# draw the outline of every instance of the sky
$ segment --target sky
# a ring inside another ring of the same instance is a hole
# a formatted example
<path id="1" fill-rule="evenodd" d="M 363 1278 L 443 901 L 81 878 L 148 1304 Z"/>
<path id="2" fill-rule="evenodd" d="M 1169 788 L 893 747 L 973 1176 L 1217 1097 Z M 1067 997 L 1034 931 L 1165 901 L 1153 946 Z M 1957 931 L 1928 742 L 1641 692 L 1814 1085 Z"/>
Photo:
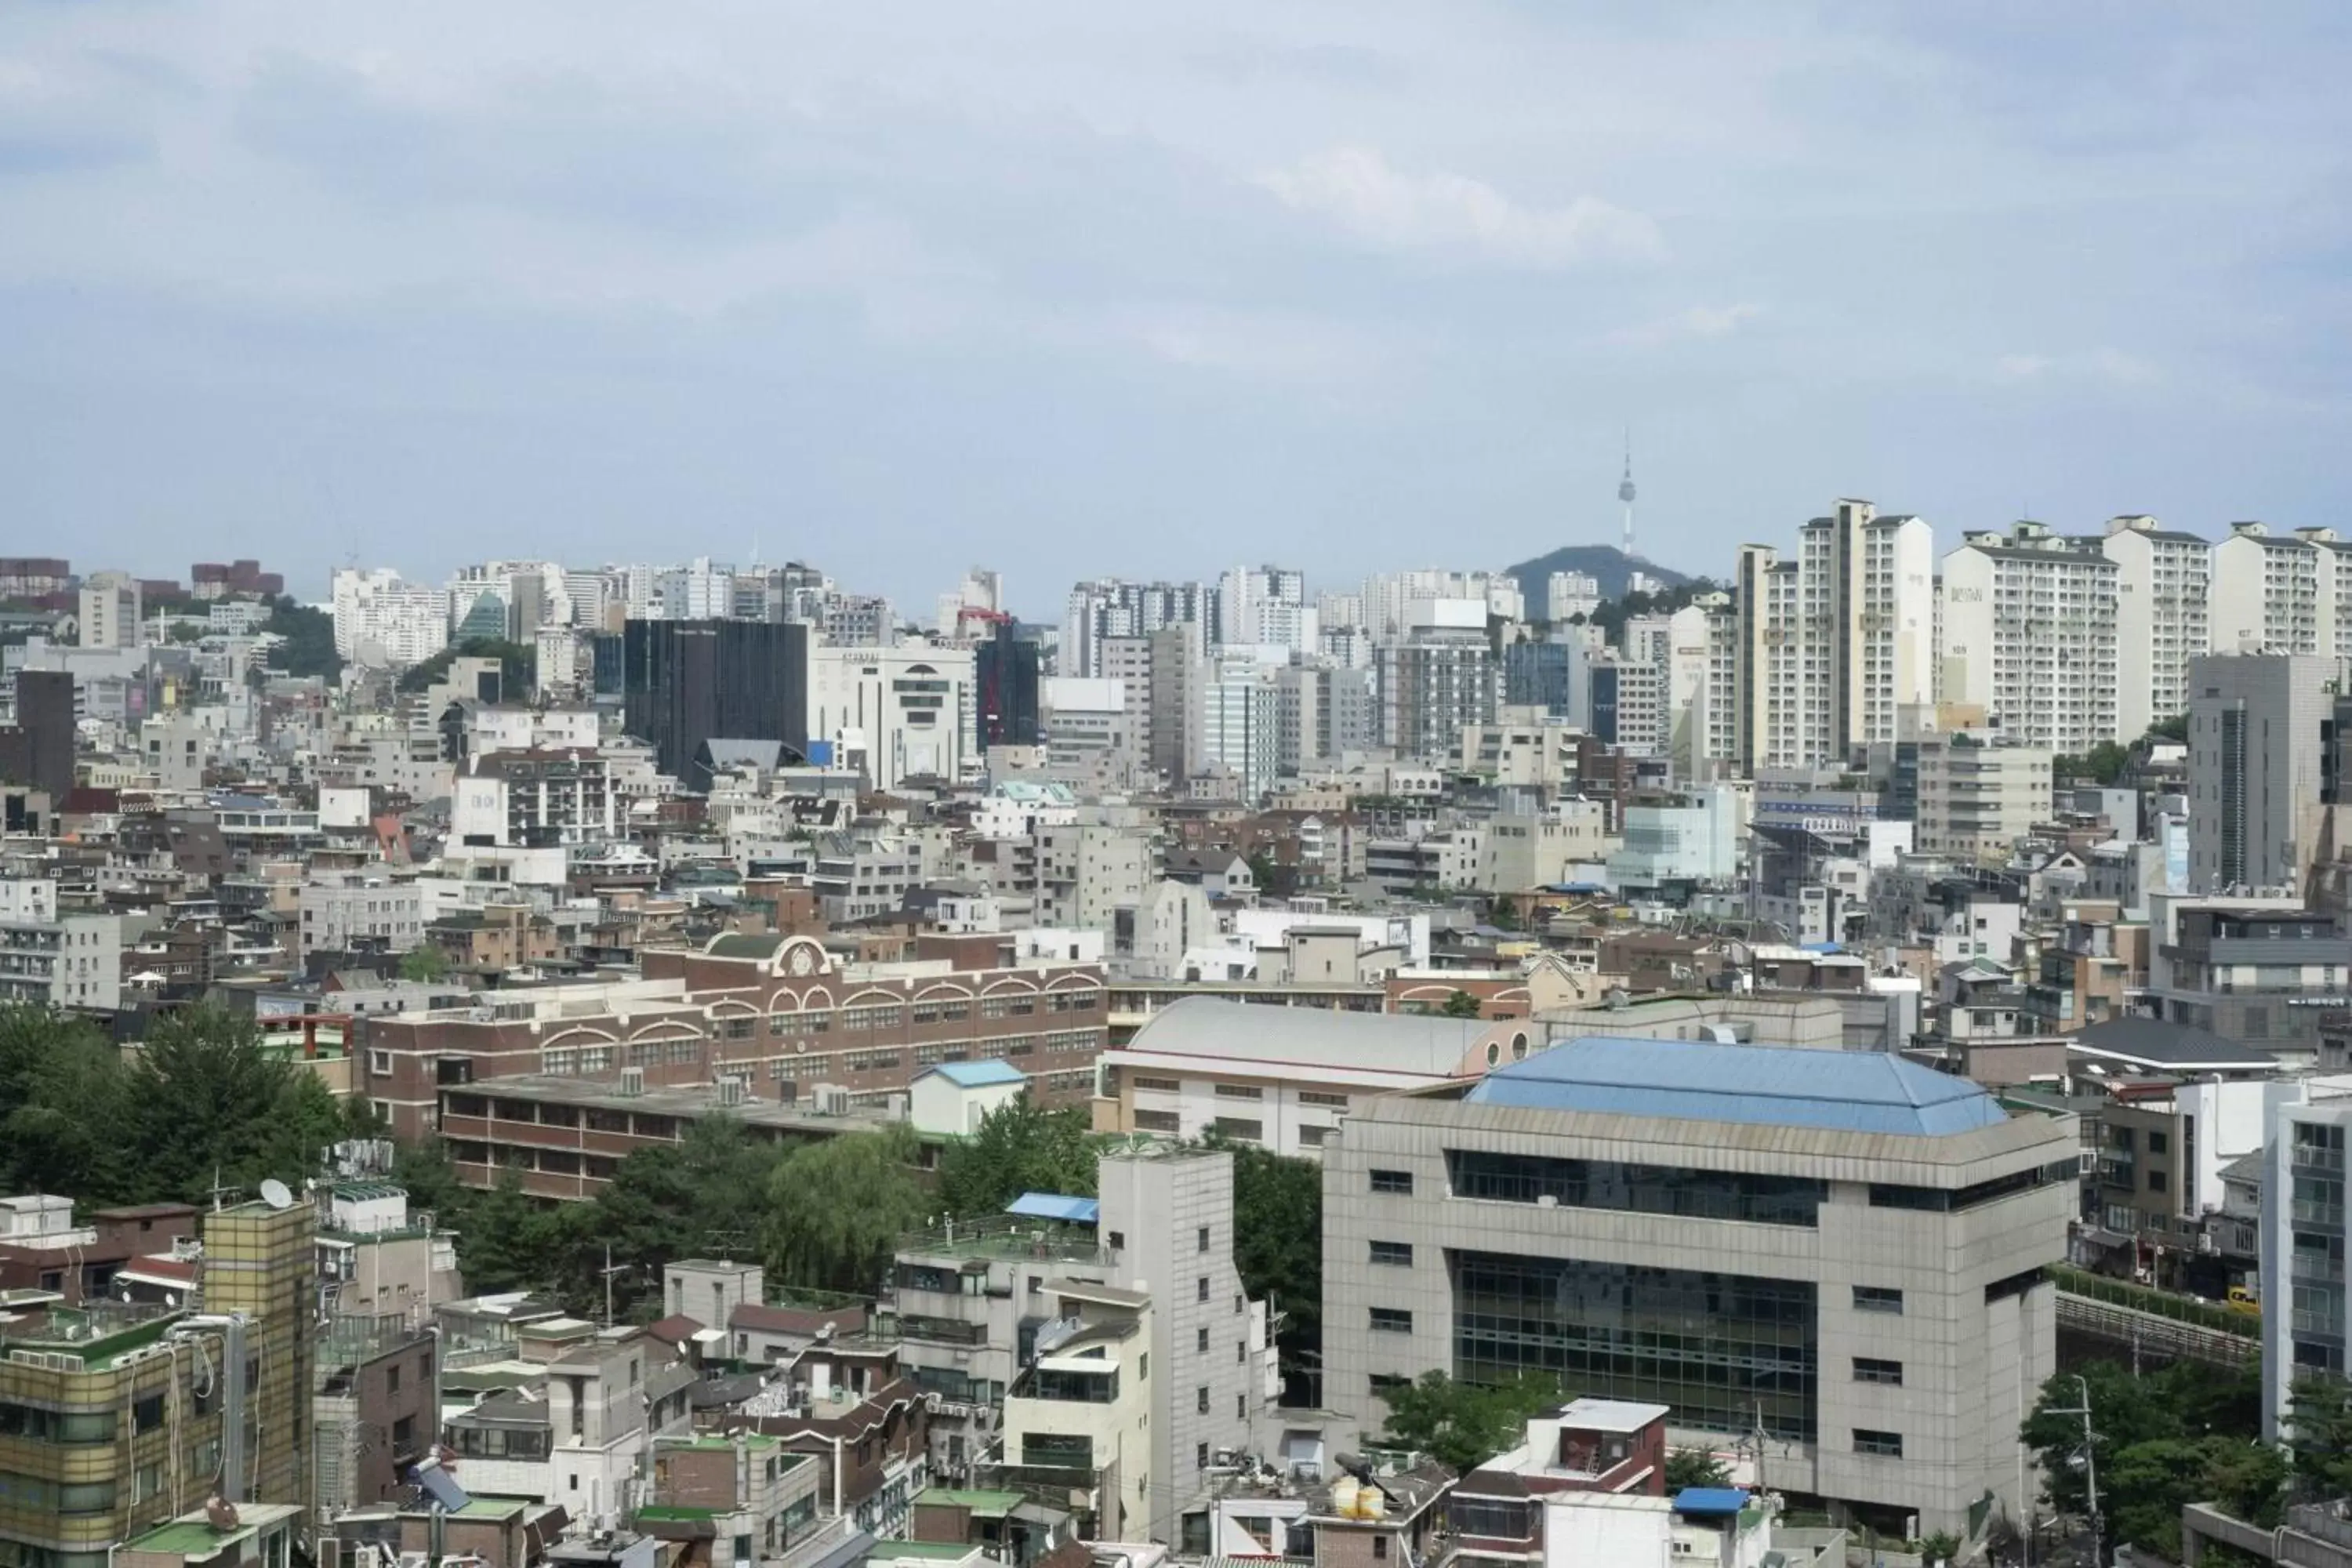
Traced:
<path id="1" fill-rule="evenodd" d="M 1563 543 L 1614 542 L 1618 472 L 1631 430 L 1643 555 L 1685 571 L 1723 573 L 1738 542 L 1781 542 L 1840 495 L 1930 518 L 1941 549 L 2024 515 L 2084 531 L 2128 510 L 2213 536 L 2233 519 L 2344 526 L 2352 431 L 2352 6 L 2286 4 L 1570 4 L 1563 0 L 1123 0 L 590 3 L 586 0 L 18 0 L 0 7 L 0 550 L 184 577 L 189 561 L 257 555 L 313 597 L 336 564 L 391 565 L 429 581 L 480 559 L 814 561 L 847 586 L 923 606 L 975 563 L 1003 571 L 1014 608 L 1045 617 L 1077 576 L 1207 575 L 1248 561 L 1298 566 L 1319 586 L 1405 566 L 1500 567 Z"/>

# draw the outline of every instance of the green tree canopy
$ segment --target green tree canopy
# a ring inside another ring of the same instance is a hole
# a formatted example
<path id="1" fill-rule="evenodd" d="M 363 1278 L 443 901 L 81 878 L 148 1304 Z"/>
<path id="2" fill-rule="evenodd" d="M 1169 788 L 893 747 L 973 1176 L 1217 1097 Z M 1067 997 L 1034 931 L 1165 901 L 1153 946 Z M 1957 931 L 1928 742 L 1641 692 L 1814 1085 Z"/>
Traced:
<path id="1" fill-rule="evenodd" d="M 2102 786 L 2113 785 L 2120 780 L 2130 763 L 2131 754 L 2126 748 L 2112 741 L 2101 741 L 2084 754 L 2061 756 L 2055 759 L 2053 772 L 2057 781 L 2067 781 L 2086 778 Z"/>
<path id="2" fill-rule="evenodd" d="M 192 1203 L 207 1200 L 215 1182 L 248 1192 L 268 1177 L 298 1186 L 319 1171 L 327 1149 L 350 1132 L 345 1111 L 314 1073 L 263 1049 L 256 1022 L 206 1004 L 157 1019 L 142 1046 L 124 1089 L 122 1125 L 115 1132 L 136 1149 L 147 1185 L 156 1194 Z"/>
<path id="3" fill-rule="evenodd" d="M 2140 1377 L 2111 1362 L 2086 1365 L 2081 1385 L 2071 1373 L 2049 1379 L 2021 1434 L 2042 1465 L 2047 1496 L 2060 1510 L 2080 1514 L 2086 1507 L 2085 1469 L 2074 1462 L 2084 1445 L 2083 1418 L 2063 1412 L 2077 1409 L 2087 1385 L 2101 1502 L 2112 1540 L 2129 1541 L 2160 1553 L 2178 1555 L 2178 1517 L 2183 1501 L 2212 1499 L 2250 1521 L 2273 1509 L 2288 1460 L 2260 1443 L 2259 1375 L 2250 1371 L 2232 1373 L 2181 1362 Z"/>
<path id="4" fill-rule="evenodd" d="M 1389 1441 L 1424 1453 L 1464 1474 L 1522 1442 L 1527 1419 L 1561 1401 L 1563 1395 L 1556 1381 L 1530 1378 L 1494 1386 L 1456 1382 L 1443 1372 L 1431 1371 L 1415 1382 L 1382 1389 L 1379 1395 L 1390 1409 L 1384 1434 Z"/>
<path id="5" fill-rule="evenodd" d="M 1664 1486 L 1670 1495 L 1689 1488 L 1725 1487 L 1730 1485 L 1730 1472 L 1725 1465 L 1706 1450 L 1695 1448 L 1674 1448 L 1668 1452 Z"/>
<path id="6" fill-rule="evenodd" d="M 1456 989 L 1450 993 L 1441 1010 L 1443 1016 L 1457 1019 L 1475 1019 L 1480 1016 L 1482 1009 L 1481 1002 L 1473 994 L 1464 990 Z"/>
<path id="7" fill-rule="evenodd" d="M 900 1123 L 879 1131 L 846 1133 L 796 1148 L 777 1165 L 768 1183 L 767 1255 L 772 1274 L 780 1283 L 835 1290 L 870 1293 L 882 1279 L 899 1237 L 923 1224 L 933 1204 L 912 1173 L 917 1149 L 911 1130 Z"/>
<path id="8" fill-rule="evenodd" d="M 446 955 L 437 944 L 429 940 L 402 954 L 398 965 L 399 978 L 407 981 L 433 984 L 446 980 L 449 967 Z"/>
<path id="9" fill-rule="evenodd" d="M 1045 1110 L 1026 1093 L 985 1114 L 972 1136 L 950 1144 L 940 1161 L 939 1193 L 944 1210 L 964 1219 L 1001 1215 L 1013 1201 L 1027 1191 L 1086 1196 L 1096 1194 L 1100 1140 L 1092 1131 L 1088 1112 L 1076 1107 Z"/>
<path id="10" fill-rule="evenodd" d="M 1319 1350 L 1322 1267 L 1322 1169 L 1317 1162 L 1277 1155 L 1257 1145 L 1211 1140 L 1212 1144 L 1229 1149 L 1234 1160 L 1234 1216 L 1235 1265 L 1250 1298 L 1268 1300 L 1282 1315 L 1278 1342 L 1293 1360 L 1301 1352 Z"/>
<path id="11" fill-rule="evenodd" d="M 2352 1385 L 2333 1378 L 2314 1377 L 2298 1380 L 2292 1385 L 2286 1447 L 2294 1479 L 2301 1489 L 2315 1497 L 2337 1498 L 2352 1495 Z"/>
<path id="12" fill-rule="evenodd" d="M 331 685 L 339 679 L 342 661 L 335 651 L 332 616 L 324 612 L 301 605 L 288 596 L 273 600 L 271 616 L 263 625 L 262 631 L 282 639 L 275 653 L 275 666 L 292 677 L 321 677 Z"/>
<path id="13" fill-rule="evenodd" d="M 399 692 L 420 693 L 445 679 L 452 664 L 459 658 L 496 658 L 501 661 L 504 696 L 509 701 L 529 695 L 535 688 L 536 649 L 501 638 L 467 637 L 404 669 L 396 684 Z"/>

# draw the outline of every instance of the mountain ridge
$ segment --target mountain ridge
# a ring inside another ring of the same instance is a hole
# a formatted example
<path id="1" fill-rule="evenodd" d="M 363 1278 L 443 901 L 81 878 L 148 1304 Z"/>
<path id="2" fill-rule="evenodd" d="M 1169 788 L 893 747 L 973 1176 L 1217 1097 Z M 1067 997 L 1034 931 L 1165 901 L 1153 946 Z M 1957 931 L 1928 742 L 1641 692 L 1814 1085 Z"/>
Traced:
<path id="1" fill-rule="evenodd" d="M 1693 575 L 1626 553 L 1616 545 L 1567 545 L 1505 569 L 1505 574 L 1516 581 L 1531 611 L 1545 604 L 1549 575 L 1555 572 L 1578 572 L 1592 576 L 1598 582 L 1601 598 L 1611 600 L 1623 598 L 1630 575 L 1637 570 L 1668 587 L 1679 587 L 1696 580 Z"/>

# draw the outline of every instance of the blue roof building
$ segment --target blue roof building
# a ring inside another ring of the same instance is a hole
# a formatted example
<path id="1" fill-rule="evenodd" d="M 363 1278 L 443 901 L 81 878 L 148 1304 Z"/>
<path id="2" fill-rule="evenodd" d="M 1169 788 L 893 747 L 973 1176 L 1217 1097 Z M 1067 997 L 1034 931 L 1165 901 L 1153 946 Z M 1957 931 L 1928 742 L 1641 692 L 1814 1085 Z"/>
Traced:
<path id="1" fill-rule="evenodd" d="M 1935 1137 L 1997 1125 L 2008 1118 L 1997 1100 L 1980 1086 L 1886 1053 L 1808 1049 L 1637 1038 L 1586 1037 L 1490 1072 L 1467 1097 L 1474 1103 L 1685 1120 Z"/>
<path id="2" fill-rule="evenodd" d="M 1820 1497 L 1838 1521 L 1965 1532 L 1969 1509 L 1990 1491 L 2020 1514 L 2018 1428 L 2055 1363 L 2056 1289 L 2047 1270 L 2066 1258 L 2068 1221 L 2079 1207 L 2080 1130 L 2074 1116 L 2011 1115 L 1980 1086 L 1885 1053 L 1602 1036 L 1579 1039 L 1496 1067 L 1475 1085 L 1362 1100 L 1324 1148 L 1324 1402 L 1377 1427 L 1379 1389 L 1435 1371 L 1479 1384 L 1556 1380 L 1567 1397 L 1666 1406 L 1669 1432 L 1710 1434 L 1713 1447 L 1764 1436 L 1772 1489 Z M 1685 1512 L 1730 1503 L 1701 1493 Z"/>

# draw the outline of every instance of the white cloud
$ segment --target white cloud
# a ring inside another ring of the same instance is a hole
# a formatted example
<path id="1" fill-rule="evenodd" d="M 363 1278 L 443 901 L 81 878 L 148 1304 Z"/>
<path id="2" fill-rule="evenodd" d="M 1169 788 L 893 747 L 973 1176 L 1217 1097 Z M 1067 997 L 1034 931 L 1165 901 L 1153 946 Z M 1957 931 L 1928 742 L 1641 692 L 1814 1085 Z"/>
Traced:
<path id="1" fill-rule="evenodd" d="M 1362 238 L 1391 248 L 1454 253 L 1517 267 L 1550 268 L 1599 259 L 1646 259 L 1663 256 L 1665 245 L 1655 223 L 1645 215 L 1581 195 L 1561 207 L 1523 205 L 1483 181 L 1446 171 L 1417 175 L 1392 168 L 1375 149 L 1342 146 L 1308 157 L 1287 168 L 1261 174 L 1255 183 L 1295 210 L 1329 220 Z"/>
<path id="2" fill-rule="evenodd" d="M 2001 356 L 1995 363 L 1995 371 L 2000 379 L 2015 382 L 2058 381 L 2098 382 L 2118 386 L 2148 384 L 2160 379 L 2159 368 L 2147 360 L 2108 347 L 2057 353 L 2013 353 Z"/>
<path id="3" fill-rule="evenodd" d="M 1666 317 L 1609 333 L 1611 342 L 1632 346 L 1649 347 L 1679 341 L 1720 339 L 1733 334 L 1764 313 L 1762 306 L 1750 302 L 1738 302 L 1722 306 L 1696 305 Z"/>

